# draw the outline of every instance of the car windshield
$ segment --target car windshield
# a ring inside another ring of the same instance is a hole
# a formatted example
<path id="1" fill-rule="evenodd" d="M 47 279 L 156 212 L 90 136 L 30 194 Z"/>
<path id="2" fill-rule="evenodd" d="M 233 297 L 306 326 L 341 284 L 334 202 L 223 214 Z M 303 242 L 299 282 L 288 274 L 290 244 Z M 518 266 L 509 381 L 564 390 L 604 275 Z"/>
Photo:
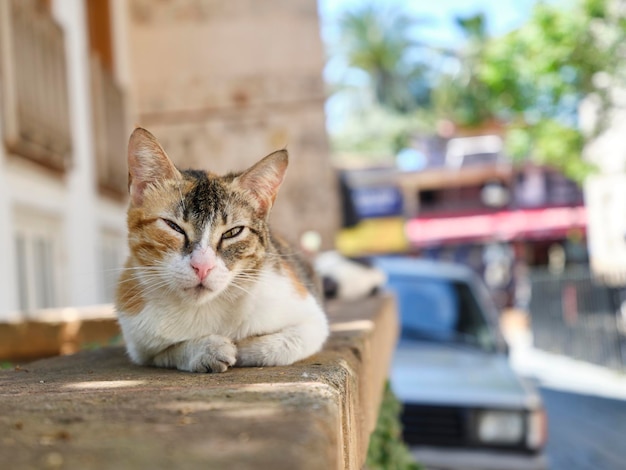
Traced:
<path id="1" fill-rule="evenodd" d="M 426 340 L 468 344 L 488 350 L 495 350 L 495 339 L 485 319 L 485 315 L 471 289 L 467 283 L 442 279 L 414 278 L 390 278 L 390 285 L 396 292 L 400 305 L 402 328 L 402 340 Z"/>

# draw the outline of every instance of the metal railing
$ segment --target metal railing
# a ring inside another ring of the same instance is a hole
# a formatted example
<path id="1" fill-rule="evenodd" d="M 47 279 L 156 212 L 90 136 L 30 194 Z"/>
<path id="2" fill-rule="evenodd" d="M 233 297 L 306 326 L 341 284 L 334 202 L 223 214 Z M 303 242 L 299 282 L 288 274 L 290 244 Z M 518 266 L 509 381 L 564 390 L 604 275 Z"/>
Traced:
<path id="1" fill-rule="evenodd" d="M 610 285 L 593 277 L 588 268 L 580 266 L 570 268 L 559 274 L 554 274 L 546 270 L 534 270 L 530 276 L 532 292 L 529 308 L 532 320 L 532 328 L 535 346 L 540 349 L 616 369 L 626 369 L 626 335 L 624 331 L 621 309 L 622 304 L 626 299 L 626 286 Z"/>
<path id="2" fill-rule="evenodd" d="M 61 28 L 51 16 L 49 11 L 36 0 L 2 0 L 0 4 L 0 60 L 4 140 L 9 151 L 58 170 L 65 170 L 71 162 L 71 139 L 64 35 Z"/>
<path id="3" fill-rule="evenodd" d="M 98 183 L 101 189 L 118 196 L 126 194 L 127 190 L 126 144 L 127 138 L 125 97 L 123 91 L 111 73 L 103 67 L 97 56 L 92 56 L 91 61 L 92 96 L 93 109 L 94 139 Z"/>

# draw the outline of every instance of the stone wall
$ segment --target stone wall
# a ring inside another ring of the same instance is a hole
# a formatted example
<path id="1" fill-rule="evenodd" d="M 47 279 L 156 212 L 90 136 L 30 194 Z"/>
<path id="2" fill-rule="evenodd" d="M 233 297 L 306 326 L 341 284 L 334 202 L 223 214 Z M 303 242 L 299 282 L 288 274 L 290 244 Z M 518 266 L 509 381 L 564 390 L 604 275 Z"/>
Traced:
<path id="1" fill-rule="evenodd" d="M 326 248 L 332 244 L 338 221 L 336 183 L 330 164 L 324 112 L 325 91 L 322 76 L 324 57 L 315 0 L 228 0 L 174 0 L 155 2 L 151 0 L 131 0 L 129 4 L 129 56 L 132 92 L 137 113 L 136 123 L 149 129 L 158 137 L 173 160 L 181 167 L 202 167 L 220 173 L 245 168 L 272 151 L 286 146 L 290 153 L 290 168 L 273 214 L 274 227 L 294 241 L 306 230 L 314 229 L 322 233 Z"/>
<path id="2" fill-rule="evenodd" d="M 375 427 L 383 391 L 398 333 L 398 320 L 394 299 L 385 295 L 352 302 L 332 302 L 327 308 L 332 334 L 322 351 L 305 360 L 283 367 L 234 368 L 222 374 L 199 374 L 131 365 L 122 347 L 91 348 L 90 342 L 101 340 L 103 326 L 116 327 L 112 309 L 92 309 L 76 316 L 68 312 L 54 312 L 38 325 L 0 325 L 0 344 L 7 333 L 12 337 L 21 333 L 13 329 L 47 328 L 46 342 L 35 346 L 38 337 L 23 331 L 24 336 L 35 340 L 19 343 L 32 348 L 48 347 L 53 336 L 61 347 L 87 343 L 87 348 L 77 353 L 14 366 L 9 370 L 0 370 L 0 459 L 3 468 L 126 469 L 291 469 L 357 470 L 364 468 L 370 436 Z M 77 316 L 85 319 L 80 325 L 74 320 Z"/>

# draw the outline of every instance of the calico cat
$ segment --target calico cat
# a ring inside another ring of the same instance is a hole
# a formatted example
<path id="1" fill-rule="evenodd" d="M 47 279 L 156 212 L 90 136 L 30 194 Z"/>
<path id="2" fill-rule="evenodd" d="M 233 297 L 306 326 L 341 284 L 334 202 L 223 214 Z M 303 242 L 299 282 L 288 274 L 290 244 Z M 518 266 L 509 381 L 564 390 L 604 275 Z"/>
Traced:
<path id="1" fill-rule="evenodd" d="M 130 358 L 134 363 L 197 372 L 223 372 L 232 366 L 270 366 L 287 365 L 307 357 L 320 350 L 328 335 L 328 324 L 312 269 L 299 258 L 290 247 L 271 233 L 268 224 L 268 217 L 287 167 L 288 155 L 286 150 L 276 151 L 243 172 L 218 176 L 207 171 L 177 169 L 152 134 L 138 127 L 130 137 L 128 152 L 130 202 L 127 217 L 130 254 L 118 283 L 116 305 L 119 321 Z"/>

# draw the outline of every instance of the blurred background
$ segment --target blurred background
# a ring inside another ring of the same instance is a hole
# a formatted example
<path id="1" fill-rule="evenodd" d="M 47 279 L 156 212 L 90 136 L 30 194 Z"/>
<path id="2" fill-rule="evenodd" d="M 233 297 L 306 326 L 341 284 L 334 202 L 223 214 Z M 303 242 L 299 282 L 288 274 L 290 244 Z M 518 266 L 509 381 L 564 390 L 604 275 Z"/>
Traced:
<path id="1" fill-rule="evenodd" d="M 126 258 L 127 138 L 137 124 L 154 133 L 177 165 L 221 172 L 242 169 L 273 150 L 287 146 L 291 155 L 290 169 L 273 215 L 275 227 L 294 241 L 316 231 L 324 248 L 355 258 L 388 254 L 458 262 L 469 266 L 483 279 L 506 322 L 532 326 L 536 347 L 622 372 L 626 363 L 626 147 L 623 136 L 626 132 L 626 6 L 622 0 L 440 0 L 436 2 L 340 0 L 0 0 L 0 321 L 33 319 L 41 309 L 111 303 L 118 270 Z"/>
<path id="2" fill-rule="evenodd" d="M 327 48 L 326 81 L 331 92 L 326 103 L 332 162 L 344 187 L 343 225 L 337 238 L 337 249 L 349 256 L 389 253 L 462 263 L 471 267 L 485 282 L 501 312 L 531 315 L 536 346 L 622 370 L 626 362 L 624 269 L 626 265 L 626 150 L 621 137 L 626 127 L 624 66 L 626 10 L 624 2 L 595 0 L 537 2 L 528 0 L 458 2 L 445 0 L 436 5 L 413 2 L 320 2 L 323 30 Z"/>

